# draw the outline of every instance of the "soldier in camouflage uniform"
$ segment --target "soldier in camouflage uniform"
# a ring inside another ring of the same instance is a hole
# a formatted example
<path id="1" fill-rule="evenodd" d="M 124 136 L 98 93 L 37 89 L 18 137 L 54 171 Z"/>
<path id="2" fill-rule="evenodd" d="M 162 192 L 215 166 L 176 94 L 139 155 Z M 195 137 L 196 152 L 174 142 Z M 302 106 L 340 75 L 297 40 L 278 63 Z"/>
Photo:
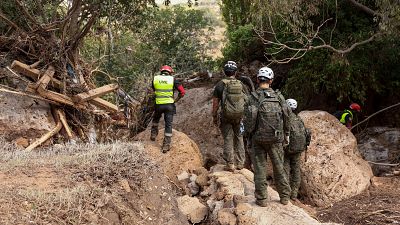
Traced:
<path id="1" fill-rule="evenodd" d="M 290 187 L 284 170 L 283 161 L 284 154 L 283 151 L 283 145 L 287 145 L 289 141 L 289 126 L 288 115 L 290 110 L 287 105 L 283 97 L 279 92 L 275 92 L 270 86 L 273 80 L 273 72 L 269 67 L 264 67 L 259 70 L 257 77 L 259 85 L 259 89 L 251 95 L 245 106 L 245 118 L 244 122 L 246 134 L 252 137 L 252 145 L 251 156 L 254 169 L 254 177 L 256 204 L 263 207 L 267 206 L 268 199 L 267 188 L 267 154 L 271 159 L 273 167 L 274 181 L 280 197 L 280 202 L 285 205 L 289 203 Z M 271 111 L 269 115 L 276 116 L 275 120 L 276 124 L 269 124 L 270 120 L 262 123 L 261 118 L 264 112 L 269 110 L 269 108 L 274 108 L 276 111 Z M 271 103 L 273 107 L 269 107 L 269 103 L 263 105 L 265 100 Z M 271 132 L 267 131 L 272 127 L 276 127 Z"/>
<path id="2" fill-rule="evenodd" d="M 301 118 L 293 112 L 297 109 L 297 101 L 293 99 L 287 99 L 287 105 L 291 108 L 290 119 L 290 145 L 285 147 L 284 165 L 285 171 L 289 179 L 291 190 L 290 198 L 294 201 L 297 197 L 299 188 L 300 187 L 301 177 L 300 165 L 301 161 L 301 155 L 304 150 L 306 150 L 310 140 L 310 132 L 305 126 Z"/>
<path id="3" fill-rule="evenodd" d="M 223 157 L 227 164 L 226 165 L 225 169 L 232 172 L 236 169 L 240 169 L 244 168 L 245 154 L 243 139 L 243 131 L 241 131 L 242 123 L 241 123 L 244 112 L 245 92 L 243 84 L 235 78 L 237 70 L 237 64 L 233 61 L 228 61 L 224 67 L 224 72 L 227 77 L 220 81 L 215 87 L 213 94 L 213 107 L 212 109 L 213 121 L 215 125 L 219 125 L 223 138 L 224 142 Z M 221 108 L 221 113 L 218 115 L 218 109 Z M 229 93 L 231 89 L 233 93 Z"/>

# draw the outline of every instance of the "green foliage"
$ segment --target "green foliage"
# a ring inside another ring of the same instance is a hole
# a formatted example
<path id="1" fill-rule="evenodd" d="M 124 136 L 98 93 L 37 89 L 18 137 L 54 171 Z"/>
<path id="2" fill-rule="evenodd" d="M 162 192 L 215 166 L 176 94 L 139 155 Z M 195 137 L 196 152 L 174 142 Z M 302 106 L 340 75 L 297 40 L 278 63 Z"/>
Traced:
<path id="1" fill-rule="evenodd" d="M 195 71 L 201 70 L 213 63 L 205 53 L 208 47 L 207 40 L 207 33 L 209 30 L 210 19 L 205 16 L 205 11 L 177 6 L 172 6 L 164 8 L 153 8 L 145 13 L 141 22 L 141 25 L 134 28 L 130 26 L 124 31 L 121 28 L 113 32 L 114 38 L 111 45 L 109 38 L 106 34 L 100 34 L 96 37 L 91 37 L 86 40 L 85 45 L 82 52 L 85 57 L 93 61 L 99 58 L 103 59 L 98 62 L 100 70 L 118 77 L 119 82 L 125 89 L 134 95 L 142 95 L 150 83 L 153 75 L 158 72 L 160 66 L 167 64 L 172 66 L 178 76 L 183 76 L 188 75 Z M 96 79 L 98 83 L 107 83 L 109 79 L 103 72 L 96 72 Z"/>
<path id="2" fill-rule="evenodd" d="M 298 63 L 294 67 L 289 73 L 287 82 L 283 91 L 286 96 L 294 96 L 303 104 L 310 101 L 315 95 L 324 95 L 340 102 L 365 102 L 369 95 L 386 96 L 396 94 L 400 83 L 400 65 L 396 62 L 399 58 L 400 41 L 392 41 L 383 39 L 372 44 L 361 47 L 353 51 L 345 56 L 334 54 L 326 49 L 322 50 L 314 51 L 307 55 Z"/>
<path id="3" fill-rule="evenodd" d="M 400 66 L 398 62 L 400 56 L 399 25 L 399 5 L 390 0 L 358 1 L 376 12 L 375 16 L 369 14 L 347 1 L 337 1 L 332 0 L 310 1 L 288 1 L 274 0 L 265 5 L 260 1 L 255 1 L 242 16 L 239 12 L 242 6 L 236 2 L 247 2 L 243 0 L 233 2 L 223 1 L 224 17 L 229 27 L 228 32 L 228 43 L 224 51 L 224 56 L 231 56 L 239 53 L 244 43 L 236 41 L 250 33 L 250 27 L 262 32 L 263 38 L 275 42 L 264 46 L 267 57 L 265 61 L 273 59 L 283 59 L 292 57 L 296 52 L 289 48 L 283 49 L 281 43 L 286 44 L 292 48 L 306 49 L 310 46 L 327 45 L 337 49 L 345 49 L 357 42 L 365 40 L 375 34 L 380 33 L 381 35 L 373 41 L 363 45 L 358 46 L 348 53 L 342 54 L 337 53 L 328 48 L 321 48 L 309 51 L 301 51 L 298 56 L 307 53 L 298 60 L 289 62 L 287 77 L 283 90 L 285 95 L 299 100 L 301 109 L 317 95 L 322 95 L 333 102 L 350 102 L 354 101 L 362 103 L 373 96 L 378 99 L 387 96 L 397 94 L 400 82 Z M 257 46 L 258 42 L 247 38 L 246 46 Z M 271 21 L 273 29 L 269 26 Z M 258 55 L 255 50 L 253 54 Z"/>
<path id="4" fill-rule="evenodd" d="M 260 41 L 251 24 L 247 24 L 249 25 L 239 26 L 236 30 L 228 31 L 227 36 L 228 42 L 223 50 L 223 54 L 226 60 L 244 61 L 248 62 L 253 60 L 261 55 L 262 57 L 264 47 L 261 41 Z"/>

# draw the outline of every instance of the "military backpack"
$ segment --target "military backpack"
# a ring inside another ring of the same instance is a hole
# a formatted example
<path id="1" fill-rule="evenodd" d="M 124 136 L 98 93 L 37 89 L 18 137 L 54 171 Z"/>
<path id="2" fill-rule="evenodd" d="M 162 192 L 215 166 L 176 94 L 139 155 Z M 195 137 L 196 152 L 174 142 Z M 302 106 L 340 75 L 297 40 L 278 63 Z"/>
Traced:
<path id="1" fill-rule="evenodd" d="M 307 147 L 307 133 L 308 133 L 302 120 L 300 117 L 291 112 L 290 117 L 290 143 L 288 149 L 288 153 L 298 153 L 304 151 Z"/>
<path id="2" fill-rule="evenodd" d="M 261 91 L 258 96 L 257 114 L 254 127 L 254 131 L 253 140 L 260 144 L 270 144 L 279 143 L 283 142 L 284 137 L 283 124 L 284 114 L 281 96 L 280 98 L 279 93 L 266 91 Z"/>
<path id="3" fill-rule="evenodd" d="M 237 121 L 243 118 L 244 113 L 245 95 L 243 91 L 243 87 L 241 82 L 239 80 L 235 79 L 225 79 L 221 81 L 225 83 L 225 85 L 222 98 L 222 115 L 224 119 L 229 120 Z"/>

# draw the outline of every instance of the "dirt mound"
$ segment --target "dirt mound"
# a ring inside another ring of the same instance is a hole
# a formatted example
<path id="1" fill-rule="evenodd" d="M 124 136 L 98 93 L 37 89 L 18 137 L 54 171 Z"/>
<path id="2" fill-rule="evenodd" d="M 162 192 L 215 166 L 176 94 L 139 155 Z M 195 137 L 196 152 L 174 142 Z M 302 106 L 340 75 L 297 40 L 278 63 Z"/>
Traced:
<path id="1" fill-rule="evenodd" d="M 213 124 L 211 112 L 212 110 L 212 100 L 211 102 L 213 88 L 208 87 L 203 87 L 199 88 L 195 88 L 187 90 L 186 96 L 177 103 L 177 114 L 174 118 L 174 128 L 186 134 L 197 143 L 204 157 L 205 164 L 209 163 L 214 164 L 218 162 L 223 163 L 222 153 L 223 149 L 223 141 L 219 129 Z"/>
<path id="2" fill-rule="evenodd" d="M 355 196 L 368 188 L 372 177 L 372 171 L 367 162 L 362 159 L 357 147 L 356 139 L 353 134 L 332 115 L 323 111 L 304 111 L 299 114 L 304 121 L 306 126 L 312 130 L 312 140 L 307 153 L 308 157 L 307 162 L 303 162 L 301 167 L 302 173 L 301 193 L 307 201 L 318 206 L 327 206 L 335 202 Z"/>
<path id="3" fill-rule="evenodd" d="M 372 184 L 368 191 L 346 200 L 334 204 L 329 208 L 320 210 L 318 213 L 318 218 L 322 221 L 328 221 L 344 223 L 346 225 L 372 224 L 377 225 L 396 224 L 400 224 L 400 214 L 399 209 L 400 201 L 397 194 L 400 192 L 400 177 L 374 177 L 372 180 Z"/>
<path id="4" fill-rule="evenodd" d="M 149 140 L 150 135 L 150 131 L 148 130 L 139 134 L 136 138 L 143 143 L 145 149 L 148 154 L 164 171 L 167 176 L 174 181 L 177 181 L 177 176 L 184 171 L 191 171 L 199 167 L 203 166 L 202 156 L 198 147 L 196 143 L 192 140 L 185 134 L 181 132 L 174 130 L 173 131 L 171 150 L 165 154 L 161 152 L 161 148 L 164 135 L 164 130 L 162 129 L 159 134 L 155 142 Z"/>
<path id="5" fill-rule="evenodd" d="M 55 127 L 54 119 L 52 117 L 49 104 L 39 100 L 37 100 L 27 97 L 0 92 L 0 135 L 5 137 L 7 140 L 11 141 L 21 137 L 23 137 L 30 140 L 35 139 L 46 133 Z"/>
<path id="6" fill-rule="evenodd" d="M 0 224 L 149 224 L 187 224 L 187 220 L 179 211 L 176 200 L 175 189 L 163 174 L 161 169 L 148 157 L 142 145 L 138 143 L 116 143 L 105 145 L 72 145 L 56 147 L 38 152 L 24 152 L 13 149 L 12 144 L 3 143 L 0 152 L 0 212 Z"/>

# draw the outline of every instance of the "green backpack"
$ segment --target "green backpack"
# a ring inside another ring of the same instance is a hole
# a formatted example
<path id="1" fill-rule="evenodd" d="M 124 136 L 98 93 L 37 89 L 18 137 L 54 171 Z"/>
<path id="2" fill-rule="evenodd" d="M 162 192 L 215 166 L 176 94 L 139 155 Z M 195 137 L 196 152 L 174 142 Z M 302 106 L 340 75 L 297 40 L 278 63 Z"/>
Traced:
<path id="1" fill-rule="evenodd" d="M 260 144 L 267 144 L 282 143 L 284 139 L 283 122 L 284 117 L 284 113 L 282 104 L 281 99 L 278 93 L 274 92 L 262 91 L 258 97 L 258 105 L 257 116 L 254 135 L 253 140 Z"/>
<path id="2" fill-rule="evenodd" d="M 288 153 L 298 153 L 304 151 L 307 147 L 307 143 L 308 135 L 309 135 L 305 126 L 301 118 L 293 113 L 294 112 L 291 112 L 290 117 L 290 143 L 288 149 Z"/>
<path id="3" fill-rule="evenodd" d="M 245 94 L 244 95 L 242 83 L 238 80 L 234 79 L 225 79 L 221 81 L 225 84 L 225 86 L 222 98 L 222 115 L 224 119 L 229 120 L 236 121 L 241 120 L 244 114 Z"/>

